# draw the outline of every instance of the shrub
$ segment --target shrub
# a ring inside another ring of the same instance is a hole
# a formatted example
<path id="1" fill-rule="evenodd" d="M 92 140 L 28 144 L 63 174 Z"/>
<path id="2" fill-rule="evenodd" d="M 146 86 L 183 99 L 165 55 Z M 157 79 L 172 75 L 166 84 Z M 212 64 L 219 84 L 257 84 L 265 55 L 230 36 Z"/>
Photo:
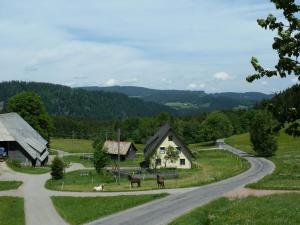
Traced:
<path id="1" fill-rule="evenodd" d="M 51 175 L 54 180 L 58 180 L 63 178 L 64 172 L 64 163 L 60 158 L 56 156 L 53 161 L 51 167 L 51 171 L 52 169 Z"/>

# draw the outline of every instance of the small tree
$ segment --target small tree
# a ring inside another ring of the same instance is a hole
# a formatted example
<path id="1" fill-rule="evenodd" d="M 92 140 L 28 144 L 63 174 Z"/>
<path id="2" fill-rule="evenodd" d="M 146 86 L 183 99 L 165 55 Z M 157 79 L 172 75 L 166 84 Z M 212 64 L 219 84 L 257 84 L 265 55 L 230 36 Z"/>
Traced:
<path id="1" fill-rule="evenodd" d="M 271 156 L 276 152 L 277 148 L 277 141 L 273 131 L 275 126 L 274 120 L 273 119 L 272 114 L 267 111 L 258 111 L 254 117 L 250 128 L 250 138 L 252 143 L 253 149 L 258 155 L 267 157 Z"/>
<path id="2" fill-rule="evenodd" d="M 165 163 L 165 167 L 166 169 L 167 162 L 171 162 L 172 163 L 176 162 L 179 158 L 179 152 L 174 147 L 170 146 L 167 148 L 166 155 L 164 157 Z"/>
<path id="3" fill-rule="evenodd" d="M 56 156 L 53 161 L 51 167 L 51 171 L 52 169 L 51 175 L 54 180 L 58 180 L 63 178 L 64 172 L 64 163 L 60 158 Z"/>
<path id="4" fill-rule="evenodd" d="M 108 156 L 107 151 L 104 147 L 103 149 L 103 141 L 102 139 L 98 139 L 93 143 L 94 151 L 94 158 L 93 160 L 95 169 L 97 173 L 101 173 L 103 168 L 109 163 L 110 159 L 109 154 Z"/>

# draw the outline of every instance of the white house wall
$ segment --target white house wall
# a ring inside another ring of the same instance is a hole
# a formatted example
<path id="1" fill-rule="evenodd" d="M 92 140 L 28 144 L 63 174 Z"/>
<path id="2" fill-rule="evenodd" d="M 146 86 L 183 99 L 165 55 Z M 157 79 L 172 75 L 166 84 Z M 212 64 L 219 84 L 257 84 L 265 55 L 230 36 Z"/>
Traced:
<path id="1" fill-rule="evenodd" d="M 157 158 L 160 158 L 161 160 L 161 166 L 157 166 L 157 168 L 164 168 L 166 160 L 164 158 L 166 154 L 161 154 L 160 149 L 160 147 L 165 147 L 166 152 L 168 148 L 170 146 L 171 146 L 175 148 L 177 147 L 181 147 L 181 151 L 179 155 L 179 159 L 176 162 L 172 163 L 168 160 L 166 164 L 166 168 L 173 168 L 186 169 L 190 169 L 192 166 L 191 160 L 188 153 L 186 151 L 184 147 L 180 145 L 180 141 L 173 135 L 173 141 L 169 141 L 167 136 L 161 144 L 155 151 L 150 160 L 150 167 L 153 168 L 155 167 L 155 163 Z M 185 165 L 180 165 L 180 159 L 185 159 Z"/>

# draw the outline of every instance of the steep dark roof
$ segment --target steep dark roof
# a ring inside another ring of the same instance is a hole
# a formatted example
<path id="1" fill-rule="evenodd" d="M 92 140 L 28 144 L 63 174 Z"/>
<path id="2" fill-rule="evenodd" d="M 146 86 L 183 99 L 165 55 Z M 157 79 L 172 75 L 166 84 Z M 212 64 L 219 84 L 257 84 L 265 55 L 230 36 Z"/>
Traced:
<path id="1" fill-rule="evenodd" d="M 38 159 L 42 162 L 48 156 L 47 145 L 47 141 L 35 130 L 20 116 L 16 113 L 8 113 L 6 114 L 0 114 L 0 141 L 14 141 L 18 142 L 27 153 L 34 159 Z"/>
<path id="2" fill-rule="evenodd" d="M 146 159 L 161 143 L 162 143 L 170 131 L 172 131 L 174 135 L 176 135 L 177 139 L 181 142 L 186 149 L 192 154 L 189 150 L 180 139 L 175 133 L 172 129 L 169 124 L 166 124 L 159 128 L 159 129 L 155 134 L 155 135 L 150 138 L 147 142 L 144 149 L 144 155 Z"/>

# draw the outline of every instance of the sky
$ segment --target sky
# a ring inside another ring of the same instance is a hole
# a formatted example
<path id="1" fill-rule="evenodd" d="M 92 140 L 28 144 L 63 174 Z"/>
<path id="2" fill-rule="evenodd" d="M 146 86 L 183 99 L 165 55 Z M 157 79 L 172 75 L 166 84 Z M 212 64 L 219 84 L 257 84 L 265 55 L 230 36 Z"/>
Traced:
<path id="1" fill-rule="evenodd" d="M 252 56 L 256 56 L 266 68 L 272 68 L 276 61 L 276 54 L 271 46 L 273 41 L 274 33 L 262 29 L 257 25 L 256 18 L 265 18 L 269 13 L 280 14 L 269 0 L 144 0 L 31 0 L 22 1 L 10 0 L 0 0 L 0 81 L 16 80 L 46 82 L 66 85 L 74 87 L 83 86 L 139 86 L 158 89 L 203 90 L 210 93 L 217 92 L 232 91 L 236 92 L 255 91 L 267 93 L 273 93 L 284 89 L 298 82 L 292 76 L 285 79 L 263 79 L 250 84 L 246 82 L 245 78 L 254 72 L 250 62 Z"/>

